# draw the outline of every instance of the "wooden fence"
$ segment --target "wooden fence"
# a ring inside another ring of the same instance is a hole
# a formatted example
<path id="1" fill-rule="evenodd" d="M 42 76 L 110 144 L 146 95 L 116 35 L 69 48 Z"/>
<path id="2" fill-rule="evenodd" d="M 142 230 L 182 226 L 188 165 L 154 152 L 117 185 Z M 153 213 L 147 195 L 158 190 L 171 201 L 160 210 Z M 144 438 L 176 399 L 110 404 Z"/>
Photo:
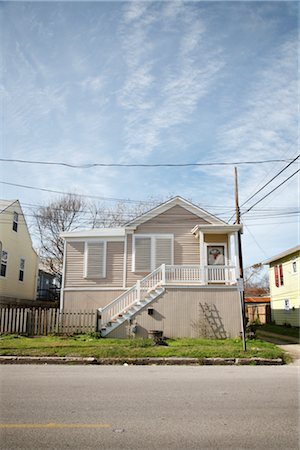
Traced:
<path id="1" fill-rule="evenodd" d="M 21 334 L 31 336 L 45 336 L 49 334 L 61 334 L 70 335 L 80 333 L 87 333 L 96 331 L 97 323 L 97 311 L 88 311 L 62 312 L 58 309 L 54 308 L 16 308 L 8 307 L 6 308 L 0 308 L 0 334 Z"/>

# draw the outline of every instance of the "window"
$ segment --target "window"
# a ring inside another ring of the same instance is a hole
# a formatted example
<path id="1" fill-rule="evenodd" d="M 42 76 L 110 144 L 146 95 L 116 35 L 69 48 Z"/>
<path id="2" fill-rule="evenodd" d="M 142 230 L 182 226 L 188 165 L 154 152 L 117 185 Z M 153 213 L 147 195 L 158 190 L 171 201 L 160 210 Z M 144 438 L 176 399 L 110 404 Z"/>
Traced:
<path id="1" fill-rule="evenodd" d="M 150 236 L 142 235 L 135 235 L 133 242 L 133 266 L 132 270 L 136 272 L 150 272 L 154 270 L 162 264 L 173 264 L 173 235 L 154 235 Z"/>
<path id="2" fill-rule="evenodd" d="M 292 273 L 297 273 L 297 263 L 298 262 L 294 261 L 292 263 Z"/>
<path id="3" fill-rule="evenodd" d="M 106 242 L 102 241 L 96 242 L 86 242 L 85 249 L 85 272 L 84 276 L 87 278 L 105 278 L 106 274 Z"/>
<path id="4" fill-rule="evenodd" d="M 14 212 L 13 215 L 13 225 L 12 227 L 15 232 L 17 232 L 18 226 L 18 217 L 19 217 L 18 213 Z"/>
<path id="5" fill-rule="evenodd" d="M 225 265 L 225 246 L 223 245 L 208 245 L 207 248 L 207 257 L 208 265 Z"/>
<path id="6" fill-rule="evenodd" d="M 25 263 L 25 259 L 23 258 L 20 259 L 19 276 L 19 281 L 24 281 L 24 277 Z"/>
<path id="7" fill-rule="evenodd" d="M 279 287 L 284 285 L 283 267 L 281 263 L 280 265 L 278 265 L 274 266 L 275 283 L 276 287 Z"/>
<path id="8" fill-rule="evenodd" d="M 6 277 L 7 268 L 8 254 L 9 253 L 4 250 L 2 251 L 1 264 L 1 270 L 0 274 L 2 277 Z"/>

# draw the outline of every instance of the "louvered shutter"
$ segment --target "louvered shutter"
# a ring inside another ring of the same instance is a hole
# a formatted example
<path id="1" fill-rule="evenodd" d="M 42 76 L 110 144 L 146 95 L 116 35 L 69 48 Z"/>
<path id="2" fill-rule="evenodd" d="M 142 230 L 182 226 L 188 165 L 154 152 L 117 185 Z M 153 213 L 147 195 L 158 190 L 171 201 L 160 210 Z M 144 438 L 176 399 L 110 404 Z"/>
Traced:
<path id="1" fill-rule="evenodd" d="M 170 238 L 163 238 L 157 237 L 155 240 L 155 268 L 159 267 L 162 264 L 172 265 L 172 239 Z"/>
<path id="2" fill-rule="evenodd" d="M 87 248 L 86 271 L 86 278 L 105 278 L 105 242 L 98 242 L 96 243 L 87 243 Z"/>
<path id="3" fill-rule="evenodd" d="M 276 287 L 279 287 L 279 275 L 278 266 L 274 266 L 275 283 Z"/>
<path id="4" fill-rule="evenodd" d="M 283 286 L 284 284 L 283 268 L 282 264 L 280 264 L 279 267 L 280 282 L 280 286 Z"/>
<path id="5" fill-rule="evenodd" d="M 151 272 L 151 237 L 139 238 L 135 237 L 135 271 L 140 272 Z"/>

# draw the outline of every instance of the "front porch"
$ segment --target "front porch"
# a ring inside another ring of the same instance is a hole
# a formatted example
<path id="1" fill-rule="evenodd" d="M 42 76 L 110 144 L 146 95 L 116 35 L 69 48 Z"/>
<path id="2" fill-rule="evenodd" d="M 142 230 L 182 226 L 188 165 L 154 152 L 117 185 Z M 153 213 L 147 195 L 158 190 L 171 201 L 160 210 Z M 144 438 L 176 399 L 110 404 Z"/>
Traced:
<path id="1" fill-rule="evenodd" d="M 227 290 L 237 284 L 236 271 L 237 267 L 226 265 L 205 266 L 199 265 L 169 265 L 163 264 L 152 272 L 137 282 L 129 289 L 103 308 L 99 308 L 100 328 L 103 338 L 126 322 L 131 322 L 135 315 L 151 304 L 165 293 L 167 289 L 179 287 L 186 288 L 202 288 L 209 285 L 223 285 Z M 224 286 L 228 285 L 228 288 Z"/>
<path id="2" fill-rule="evenodd" d="M 194 285 L 200 284 L 198 285 L 218 284 L 233 285 L 237 283 L 237 270 L 236 266 L 228 265 L 164 265 L 162 267 L 162 273 L 164 270 L 166 274 L 162 274 L 162 284 L 168 285 L 177 284 Z"/>

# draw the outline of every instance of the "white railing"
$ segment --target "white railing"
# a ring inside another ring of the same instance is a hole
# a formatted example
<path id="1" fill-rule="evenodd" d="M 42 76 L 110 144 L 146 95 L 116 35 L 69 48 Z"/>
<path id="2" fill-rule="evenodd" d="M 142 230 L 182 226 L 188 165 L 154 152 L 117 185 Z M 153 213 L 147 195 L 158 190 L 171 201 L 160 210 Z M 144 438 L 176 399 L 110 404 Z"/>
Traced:
<path id="1" fill-rule="evenodd" d="M 175 283 L 173 282 L 182 283 L 197 283 L 201 284 L 214 283 L 232 283 L 236 281 L 235 276 L 235 266 L 211 266 L 189 265 L 167 265 L 166 268 L 166 284 Z"/>
<path id="2" fill-rule="evenodd" d="M 204 266 L 205 276 L 205 282 L 216 283 L 231 283 L 236 282 L 235 267 L 233 266 L 227 266 L 212 265 L 208 266 Z"/>
<path id="3" fill-rule="evenodd" d="M 112 320 L 117 318 L 119 314 L 124 314 L 132 305 L 144 299 L 149 292 L 159 285 L 165 285 L 177 283 L 189 284 L 198 283 L 203 285 L 210 283 L 220 283 L 231 284 L 236 282 L 234 266 L 218 266 L 182 265 L 165 265 L 163 264 L 148 275 L 142 279 L 137 281 L 137 283 L 102 309 L 98 309 L 101 313 L 101 324 L 104 325 Z"/>
<path id="4" fill-rule="evenodd" d="M 107 323 L 113 319 L 117 318 L 119 314 L 123 313 L 130 308 L 133 304 L 142 300 L 146 297 L 147 293 L 153 289 L 160 284 L 164 284 L 165 272 L 165 267 L 166 266 L 162 265 L 151 273 L 145 277 L 141 280 L 138 280 L 136 284 L 128 290 L 122 294 L 101 310 L 101 324 L 103 325 Z"/>

